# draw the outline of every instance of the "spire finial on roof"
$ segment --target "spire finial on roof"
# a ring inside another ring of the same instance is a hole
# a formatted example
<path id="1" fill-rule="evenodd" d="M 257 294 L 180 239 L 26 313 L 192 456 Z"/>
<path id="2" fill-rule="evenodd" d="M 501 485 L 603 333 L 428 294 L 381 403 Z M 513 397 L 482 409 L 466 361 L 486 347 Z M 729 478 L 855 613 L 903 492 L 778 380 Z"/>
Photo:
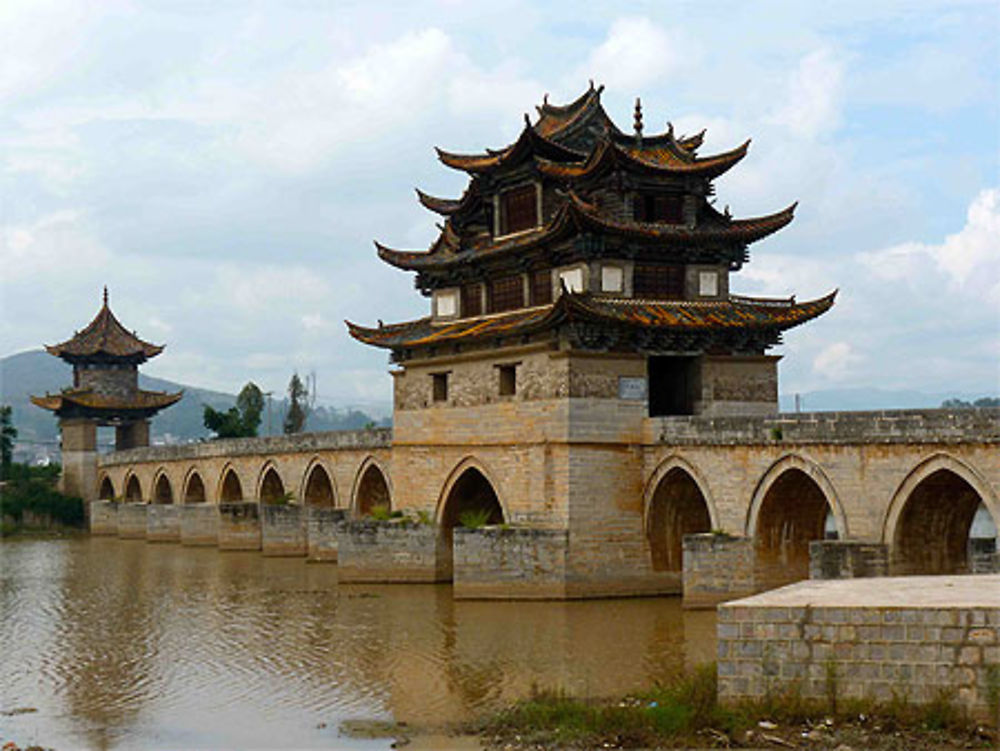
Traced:
<path id="1" fill-rule="evenodd" d="M 103 305 L 107 308 L 109 301 L 109 297 L 107 285 L 104 285 L 103 290 Z"/>
<path id="2" fill-rule="evenodd" d="M 636 99 L 634 115 L 634 128 L 637 141 L 641 141 L 643 126 L 643 118 L 642 111 L 641 100 L 638 96 Z"/>

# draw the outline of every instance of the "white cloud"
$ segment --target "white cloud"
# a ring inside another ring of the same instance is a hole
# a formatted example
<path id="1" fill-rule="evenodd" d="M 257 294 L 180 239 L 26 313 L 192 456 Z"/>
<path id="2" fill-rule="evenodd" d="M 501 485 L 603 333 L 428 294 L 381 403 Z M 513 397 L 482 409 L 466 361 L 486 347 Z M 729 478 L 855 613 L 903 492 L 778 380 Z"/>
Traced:
<path id="1" fill-rule="evenodd" d="M 823 48 L 814 51 L 803 57 L 787 83 L 786 102 L 771 116 L 770 121 L 785 127 L 796 136 L 809 139 L 834 131 L 840 126 L 844 64 L 830 48 Z"/>
<path id="2" fill-rule="evenodd" d="M 39 275 L 46 275 L 54 279 L 101 267 L 110 259 L 110 252 L 96 240 L 82 212 L 66 209 L 42 217 L 31 223 L 3 228 L 0 238 L 0 266 L 3 270 L 4 281 L 8 283 Z"/>
<path id="3" fill-rule="evenodd" d="M 939 244 L 912 242 L 901 243 L 884 249 L 858 254 L 858 261 L 881 279 L 918 283 L 928 272 L 929 264 L 947 276 L 952 289 L 967 295 L 970 301 L 979 298 L 990 303 L 1000 312 L 1000 189 L 983 189 L 974 199 L 968 208 L 965 226 L 958 232 L 948 236 Z"/>
<path id="4" fill-rule="evenodd" d="M 697 64 L 699 52 L 695 45 L 686 39 L 676 30 L 666 29 L 643 17 L 625 17 L 613 22 L 605 39 L 592 53 L 583 68 L 575 74 L 574 82 L 588 77 L 598 79 L 613 89 L 637 90 L 648 84 L 657 83 L 683 69 Z"/>
<path id="5" fill-rule="evenodd" d="M 812 365 L 813 371 L 822 378 L 832 381 L 844 381 L 856 375 L 856 367 L 862 362 L 863 358 L 855 352 L 850 343 L 843 341 L 839 341 L 830 344 L 824 348 L 813 358 Z"/>

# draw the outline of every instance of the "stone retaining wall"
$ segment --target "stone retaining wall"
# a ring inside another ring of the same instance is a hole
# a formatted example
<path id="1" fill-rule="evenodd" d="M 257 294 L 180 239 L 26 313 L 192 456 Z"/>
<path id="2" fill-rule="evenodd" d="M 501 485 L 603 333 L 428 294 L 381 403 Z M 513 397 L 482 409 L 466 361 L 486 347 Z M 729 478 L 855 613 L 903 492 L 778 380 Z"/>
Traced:
<path id="1" fill-rule="evenodd" d="M 219 507 L 215 504 L 204 503 L 200 504 L 188 504 L 181 506 L 180 525 L 180 540 L 182 545 L 194 547 L 201 546 L 217 546 L 219 542 Z"/>
<path id="2" fill-rule="evenodd" d="M 219 518 L 218 525 L 218 545 L 221 550 L 260 551 L 262 542 L 259 505 L 251 502 L 234 502 L 219 504 L 218 509 Z"/>
<path id="3" fill-rule="evenodd" d="M 338 577 L 341 582 L 383 582 L 390 583 L 447 581 L 450 577 L 447 564 L 451 557 L 444 551 L 445 540 L 435 525 L 416 523 L 408 520 L 388 521 L 361 520 L 344 523 L 338 529 Z"/>
<path id="4" fill-rule="evenodd" d="M 307 555 L 308 546 L 305 508 L 297 505 L 271 505 L 261 504 L 261 521 L 262 551 L 265 556 L 282 557 L 299 557 Z"/>
<path id="5" fill-rule="evenodd" d="M 753 699 L 790 691 L 812 699 L 867 698 L 885 702 L 901 697 L 919 705 L 946 696 L 978 716 L 990 717 L 990 696 L 1000 678 L 1000 575 L 968 577 L 907 577 L 798 583 L 772 592 L 720 605 L 717 616 L 719 697 L 724 700 Z"/>
<path id="6" fill-rule="evenodd" d="M 150 504 L 147 508 L 147 524 L 146 539 L 151 542 L 180 542 L 180 507 L 172 504 Z"/>
<path id="7" fill-rule="evenodd" d="M 457 599 L 560 599 L 566 597 L 566 571 L 568 544 L 568 530 L 488 527 L 477 529 L 455 528 L 453 539 L 453 596 Z"/>
<path id="8" fill-rule="evenodd" d="M 118 511 L 118 523 L 117 528 L 119 537 L 125 539 L 145 539 L 147 534 L 147 505 L 142 503 L 120 503 Z"/>

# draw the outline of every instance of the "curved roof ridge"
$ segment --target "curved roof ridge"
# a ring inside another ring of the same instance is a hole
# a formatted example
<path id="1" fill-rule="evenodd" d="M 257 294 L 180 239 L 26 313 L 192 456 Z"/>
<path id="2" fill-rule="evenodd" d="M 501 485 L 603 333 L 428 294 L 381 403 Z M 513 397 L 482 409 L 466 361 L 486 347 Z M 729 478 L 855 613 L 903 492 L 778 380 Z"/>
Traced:
<path id="1" fill-rule="evenodd" d="M 110 309 L 106 287 L 102 306 L 95 317 L 83 330 L 76 332 L 72 338 L 54 345 L 45 345 L 45 349 L 52 355 L 65 359 L 82 358 L 102 354 L 123 358 L 140 358 L 141 362 L 163 352 L 164 345 L 156 345 L 140 339 L 135 332 L 127 330 L 120 322 Z"/>

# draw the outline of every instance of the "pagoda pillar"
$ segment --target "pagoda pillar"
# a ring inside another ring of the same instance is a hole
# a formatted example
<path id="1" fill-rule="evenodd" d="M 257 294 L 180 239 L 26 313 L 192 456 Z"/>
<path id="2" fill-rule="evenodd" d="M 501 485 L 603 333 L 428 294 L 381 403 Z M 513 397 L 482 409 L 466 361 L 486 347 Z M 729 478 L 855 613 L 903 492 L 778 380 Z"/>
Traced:
<path id="1" fill-rule="evenodd" d="M 116 451 L 149 446 L 150 438 L 150 428 L 148 420 L 137 420 L 116 427 L 115 440 L 115 447 Z"/>
<path id="2" fill-rule="evenodd" d="M 62 471 L 59 482 L 59 491 L 67 495 L 78 496 L 84 500 L 86 509 L 88 503 L 97 499 L 97 422 L 87 418 L 62 418 L 60 422 Z"/>

